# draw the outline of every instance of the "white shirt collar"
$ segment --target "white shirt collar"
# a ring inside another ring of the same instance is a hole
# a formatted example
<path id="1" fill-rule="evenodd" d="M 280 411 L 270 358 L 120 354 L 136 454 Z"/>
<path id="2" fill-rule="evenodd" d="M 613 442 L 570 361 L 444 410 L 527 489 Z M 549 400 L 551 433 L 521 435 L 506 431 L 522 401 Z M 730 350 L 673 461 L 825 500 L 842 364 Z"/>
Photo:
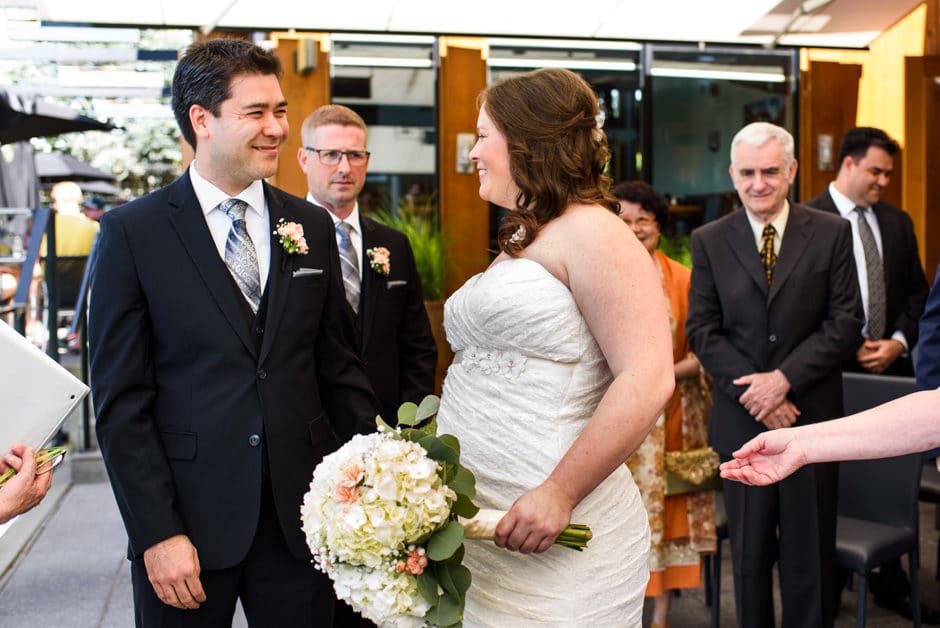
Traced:
<path id="1" fill-rule="evenodd" d="M 224 192 L 199 174 L 196 163 L 194 160 L 189 168 L 190 178 L 196 196 L 205 215 L 217 208 L 219 204 L 228 199 L 233 197 Z M 234 197 L 245 201 L 258 216 L 264 217 L 265 202 L 263 185 L 261 180 L 256 180 Z"/>
<path id="2" fill-rule="evenodd" d="M 359 217 L 358 201 L 356 203 L 352 211 L 343 221 L 352 225 L 355 231 L 361 232 L 361 227 Z M 334 226 L 340 222 L 340 219 L 322 203 L 316 200 L 309 191 L 305 198 L 309 202 L 325 209 L 333 221 Z"/>
<path id="3" fill-rule="evenodd" d="M 831 197 L 839 213 L 845 218 L 849 218 L 856 208 L 856 204 L 843 194 L 837 189 L 834 182 L 831 182 L 828 189 Z"/>
<path id="4" fill-rule="evenodd" d="M 780 250 L 780 242 L 783 238 L 783 233 L 787 227 L 787 221 L 790 217 L 790 201 L 784 199 L 783 204 L 783 210 L 770 222 L 777 231 L 777 236 L 774 240 L 774 248 L 779 254 Z M 751 229 L 754 233 L 754 239 L 759 250 L 764 237 L 764 223 L 759 220 L 745 208 L 744 212 L 747 214 L 747 220 L 751 225 Z"/>

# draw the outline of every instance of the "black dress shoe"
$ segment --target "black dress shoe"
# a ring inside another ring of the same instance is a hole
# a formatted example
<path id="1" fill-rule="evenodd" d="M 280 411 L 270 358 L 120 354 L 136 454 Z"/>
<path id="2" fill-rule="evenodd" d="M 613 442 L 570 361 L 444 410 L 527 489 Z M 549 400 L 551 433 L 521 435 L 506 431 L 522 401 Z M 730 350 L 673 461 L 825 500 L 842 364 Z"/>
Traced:
<path id="1" fill-rule="evenodd" d="M 911 602 L 909 596 L 888 598 L 875 596 L 874 601 L 875 605 L 881 608 L 892 611 L 908 619 L 913 619 Z M 920 613 L 921 617 L 921 623 L 925 624 L 934 625 L 940 624 L 940 611 L 928 608 L 921 603 Z"/>

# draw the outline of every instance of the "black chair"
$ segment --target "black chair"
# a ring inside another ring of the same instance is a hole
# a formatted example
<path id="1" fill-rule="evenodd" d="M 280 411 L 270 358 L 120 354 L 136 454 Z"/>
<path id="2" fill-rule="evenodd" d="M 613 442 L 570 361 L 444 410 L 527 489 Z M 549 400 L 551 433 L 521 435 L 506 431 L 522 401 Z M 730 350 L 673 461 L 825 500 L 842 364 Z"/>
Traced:
<path id="1" fill-rule="evenodd" d="M 932 503 L 938 505 L 935 516 L 935 529 L 940 531 L 940 471 L 938 471 L 935 459 L 925 460 L 922 471 L 919 494 L 919 500 L 925 502 Z M 937 557 L 935 578 L 940 581 L 940 543 L 938 543 L 937 550 Z"/>
<path id="2" fill-rule="evenodd" d="M 858 577 L 857 626 L 865 627 L 868 575 L 878 565 L 908 554 L 914 627 L 920 627 L 918 524 L 918 499 L 923 461 L 920 453 L 883 459 L 841 462 L 839 473 L 839 498 L 836 549 L 836 557 L 840 565 L 853 571 Z M 916 390 L 913 378 L 907 378 L 847 373 L 843 377 L 845 413 L 850 414 L 884 403 Z"/>

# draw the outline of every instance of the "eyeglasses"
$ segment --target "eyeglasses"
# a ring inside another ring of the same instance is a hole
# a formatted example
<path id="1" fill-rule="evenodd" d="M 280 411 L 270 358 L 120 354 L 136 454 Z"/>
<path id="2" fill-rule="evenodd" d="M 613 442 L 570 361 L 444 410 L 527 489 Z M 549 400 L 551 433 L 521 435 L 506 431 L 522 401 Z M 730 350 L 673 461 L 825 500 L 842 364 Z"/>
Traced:
<path id="1" fill-rule="evenodd" d="M 343 156 L 346 156 L 348 163 L 352 166 L 358 166 L 365 165 L 368 161 L 371 153 L 368 151 L 345 151 L 326 149 L 320 149 L 304 146 L 305 150 L 317 153 L 319 159 L 322 164 L 330 166 L 337 166 L 341 161 Z"/>
<path id="2" fill-rule="evenodd" d="M 622 219 L 627 225 L 632 227 L 635 226 L 642 228 L 647 228 L 651 227 L 656 223 L 655 219 L 645 216 L 639 216 L 634 220 Z"/>

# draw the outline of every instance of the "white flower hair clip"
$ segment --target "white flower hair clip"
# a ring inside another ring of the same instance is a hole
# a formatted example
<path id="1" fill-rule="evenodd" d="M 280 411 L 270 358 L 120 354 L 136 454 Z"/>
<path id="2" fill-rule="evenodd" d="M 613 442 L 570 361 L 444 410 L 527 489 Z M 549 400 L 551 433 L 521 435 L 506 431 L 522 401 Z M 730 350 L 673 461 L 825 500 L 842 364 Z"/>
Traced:
<path id="1" fill-rule="evenodd" d="M 519 225 L 512 235 L 509 239 L 509 244 L 517 244 L 525 240 L 527 233 L 527 231 L 524 225 Z"/>

